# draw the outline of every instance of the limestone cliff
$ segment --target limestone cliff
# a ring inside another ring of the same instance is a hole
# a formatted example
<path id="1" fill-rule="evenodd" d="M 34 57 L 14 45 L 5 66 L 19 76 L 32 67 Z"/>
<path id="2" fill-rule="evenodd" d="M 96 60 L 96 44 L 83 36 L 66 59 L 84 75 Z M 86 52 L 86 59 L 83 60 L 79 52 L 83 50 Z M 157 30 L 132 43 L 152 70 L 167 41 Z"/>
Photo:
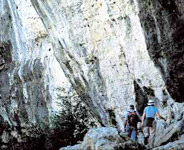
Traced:
<path id="1" fill-rule="evenodd" d="M 89 116 L 84 116 L 84 120 L 89 117 L 101 126 L 116 126 L 122 130 L 124 113 L 129 104 L 135 104 L 140 114 L 147 103 L 147 99 L 150 95 L 155 99 L 160 112 L 167 120 L 166 124 L 161 121 L 157 121 L 160 128 L 158 137 L 162 139 L 162 131 L 172 127 L 174 123 L 178 123 L 183 117 L 183 94 L 182 90 L 184 86 L 183 79 L 183 34 L 184 30 L 183 25 L 184 7 L 182 0 L 170 0 L 166 2 L 162 0 L 157 1 L 151 0 L 87 0 L 85 1 L 79 0 L 3 0 L 0 3 L 1 26 L 0 31 L 0 105 L 0 111 L 1 119 L 4 124 L 1 128 L 2 142 L 7 144 L 10 137 L 14 136 L 18 139 L 19 134 L 12 134 L 18 132 L 16 128 L 26 128 L 34 126 L 50 131 L 54 124 L 52 119 L 55 115 L 64 110 L 66 106 L 61 105 L 66 99 L 70 101 L 72 105 L 77 106 L 82 103 L 90 112 Z M 159 146 L 169 141 L 169 139 L 160 143 L 156 141 L 155 146 Z M 178 132 L 181 135 L 180 131 L 174 131 L 170 134 L 171 138 Z M 15 132 L 9 133 L 6 137 L 7 128 Z"/>

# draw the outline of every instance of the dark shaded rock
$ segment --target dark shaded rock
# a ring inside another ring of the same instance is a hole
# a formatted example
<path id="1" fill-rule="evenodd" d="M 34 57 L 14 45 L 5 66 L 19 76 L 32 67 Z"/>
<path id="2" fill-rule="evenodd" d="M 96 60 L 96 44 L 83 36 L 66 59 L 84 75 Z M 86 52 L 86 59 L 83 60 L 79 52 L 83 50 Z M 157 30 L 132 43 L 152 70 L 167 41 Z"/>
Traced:
<path id="1" fill-rule="evenodd" d="M 11 49 L 12 47 L 10 42 L 4 42 L 0 43 L 0 101 L 1 99 L 0 103 L 4 105 L 5 106 L 11 102 L 9 100 L 11 95 L 9 83 L 10 81 L 9 74 L 12 70 L 14 65 L 13 65 L 11 53 Z"/>
<path id="2" fill-rule="evenodd" d="M 143 111 L 144 109 L 147 105 L 147 94 L 146 96 L 147 92 L 146 94 L 143 90 L 135 80 L 134 82 L 134 86 L 136 98 L 135 99 L 137 111 L 141 114 L 143 114 Z"/>
<path id="3" fill-rule="evenodd" d="M 8 64 L 12 62 L 11 49 L 12 47 L 10 41 L 6 42 L 4 42 L 0 43 L 0 58 L 1 56 L 0 62 L 0 64 L 1 66 L 3 61 L 5 63 L 3 64 Z"/>
<path id="4" fill-rule="evenodd" d="M 115 114 L 113 110 L 109 109 L 106 111 L 109 113 L 110 123 L 111 124 L 116 127 L 117 125 L 116 119 L 115 118 Z"/>
<path id="5" fill-rule="evenodd" d="M 178 102 L 183 102 L 184 92 L 183 94 L 184 82 L 184 42 L 183 38 L 184 28 L 184 23 L 182 10 L 184 9 L 183 5 L 180 5 L 180 1 L 174 0 L 170 0 L 166 1 L 162 0 L 157 1 L 151 0 L 144 0 L 146 1 L 138 0 L 140 11 L 139 15 L 146 39 L 149 54 L 152 59 L 157 67 L 159 67 L 167 86 L 167 89 L 173 98 Z"/>

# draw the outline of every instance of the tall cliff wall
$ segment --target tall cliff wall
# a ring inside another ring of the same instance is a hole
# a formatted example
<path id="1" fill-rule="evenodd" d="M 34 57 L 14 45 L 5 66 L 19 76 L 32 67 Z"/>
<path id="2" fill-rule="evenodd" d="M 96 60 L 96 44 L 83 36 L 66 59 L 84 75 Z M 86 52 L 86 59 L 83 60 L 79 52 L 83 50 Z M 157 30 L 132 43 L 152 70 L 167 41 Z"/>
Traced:
<path id="1" fill-rule="evenodd" d="M 59 104 L 63 102 L 58 96 L 58 94 L 63 97 L 69 96 L 74 104 L 82 101 L 90 110 L 93 117 L 97 119 L 100 124 L 105 126 L 112 125 L 122 128 L 123 124 L 122 118 L 126 109 L 129 104 L 135 104 L 140 114 L 146 105 L 148 96 L 152 96 L 156 101 L 161 114 L 165 116 L 170 123 L 181 118 L 183 103 L 183 51 L 183 8 L 182 1 L 176 0 L 169 0 L 168 2 L 147 0 L 126 0 L 122 1 L 116 0 L 90 0 L 86 1 L 78 0 L 69 1 L 65 0 L 26 0 L 1 0 L 0 5 L 1 24 L 0 31 L 0 72 L 1 120 L 8 123 L 10 127 L 26 127 L 32 124 L 43 128 L 52 127 L 52 116 L 65 108 Z M 7 143 L 5 136 L 2 127 L 3 142 Z"/>
<path id="2" fill-rule="evenodd" d="M 52 39 L 57 59 L 63 68 L 63 70 L 75 89 L 81 97 L 87 97 L 86 102 L 106 125 L 108 122 L 109 118 L 107 110 L 113 110 L 117 118 L 128 104 L 136 102 L 142 111 L 141 106 L 146 103 L 145 96 L 150 95 L 158 99 L 159 106 L 162 108 L 162 102 L 171 103 L 175 101 L 182 101 L 179 97 L 175 97 L 172 92 L 168 93 L 171 89 L 168 83 L 173 82 L 176 78 L 171 77 L 171 67 L 174 67 L 168 59 L 168 57 L 161 59 L 158 57 L 154 58 L 152 54 L 156 53 L 157 49 L 153 45 L 157 45 L 152 37 L 152 34 L 157 34 L 156 39 L 163 41 L 164 48 L 170 55 L 174 55 L 174 53 L 169 53 L 166 42 L 164 46 L 164 38 L 170 38 L 170 37 L 164 34 L 168 30 L 166 26 L 162 26 L 160 25 L 163 31 L 163 39 L 159 33 L 161 29 L 157 28 L 152 32 L 152 26 L 158 26 L 157 22 L 153 22 L 148 19 L 144 19 L 145 16 L 149 16 L 149 12 L 154 11 L 154 4 L 159 6 L 163 9 L 163 13 L 168 13 L 165 7 L 161 7 L 163 2 L 153 3 L 150 1 L 146 2 L 138 1 L 84 1 L 53 1 L 55 2 L 37 0 L 32 2 L 38 13 L 41 17 L 48 32 Z M 144 23 L 150 22 L 150 27 L 145 28 Z M 176 86 L 175 93 L 180 93 L 179 91 L 180 87 Z M 171 42 L 177 44 L 174 38 L 171 38 Z M 173 34 L 179 30 L 174 28 L 173 30 Z M 177 99 L 173 101 L 170 95 Z M 177 47 L 181 52 L 183 48 Z M 162 67 L 166 67 L 164 73 Z M 178 4 L 178 8 L 183 7 Z M 160 22 L 164 22 L 165 20 L 159 20 Z M 175 53 L 179 53 L 177 48 Z M 159 66 L 159 61 L 163 62 Z M 171 30 L 172 26 L 168 23 Z M 180 72 L 176 72 L 175 74 L 180 74 Z M 182 58 L 181 54 L 178 59 Z M 155 18 L 154 14 L 151 18 Z M 176 79 L 179 80 L 180 76 Z M 142 95 L 142 97 L 137 95 Z"/>
<path id="3" fill-rule="evenodd" d="M 61 103 L 61 97 L 71 97 L 75 92 L 70 93 L 72 89 L 71 85 L 66 78 L 62 70 L 53 53 L 53 46 L 40 18 L 36 12 L 30 1 L 10 1 L 4 0 L 0 2 L 0 14 L 1 18 L 0 25 L 0 102 L 1 126 L 0 124 L 1 139 L 0 146 L 5 145 L 5 149 L 8 143 L 13 146 L 20 142 L 25 142 L 27 136 L 38 136 L 40 132 L 34 133 L 36 125 L 42 129 L 47 129 L 53 126 L 53 116 L 62 110 Z M 23 147 L 20 144 L 19 147 Z M 8 149 L 12 149 L 9 146 Z M 31 128 L 30 131 L 27 129 Z M 16 149 L 15 145 L 14 149 Z"/>
<path id="4" fill-rule="evenodd" d="M 20 123 L 30 122 L 34 124 L 49 121 L 49 113 L 53 110 L 57 111 L 59 109 L 53 104 L 57 103 L 57 88 L 62 87 L 59 85 L 64 85 L 66 89 L 70 87 L 70 83 L 66 80 L 62 70 L 61 69 L 53 54 L 53 49 L 47 33 L 39 17 L 29 1 L 1 1 L 1 32 L 0 37 L 1 51 L 1 72 L 0 76 L 1 88 L 1 102 L 3 118 L 8 121 L 10 125 L 16 125 L 17 121 L 14 121 L 14 115 L 18 115 L 16 119 L 20 119 Z M 24 114 L 26 116 L 20 116 Z"/>

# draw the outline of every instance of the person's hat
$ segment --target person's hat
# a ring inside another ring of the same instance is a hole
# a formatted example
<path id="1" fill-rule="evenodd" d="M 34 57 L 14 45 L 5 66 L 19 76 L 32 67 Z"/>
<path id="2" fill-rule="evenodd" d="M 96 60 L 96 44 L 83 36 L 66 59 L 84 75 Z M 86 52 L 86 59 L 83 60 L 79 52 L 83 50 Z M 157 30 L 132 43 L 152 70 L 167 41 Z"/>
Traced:
<path id="1" fill-rule="evenodd" d="M 134 105 L 130 105 L 129 108 L 130 109 L 134 109 Z"/>
<path id="2" fill-rule="evenodd" d="M 151 99 L 148 101 L 148 106 L 155 105 L 155 101 Z"/>

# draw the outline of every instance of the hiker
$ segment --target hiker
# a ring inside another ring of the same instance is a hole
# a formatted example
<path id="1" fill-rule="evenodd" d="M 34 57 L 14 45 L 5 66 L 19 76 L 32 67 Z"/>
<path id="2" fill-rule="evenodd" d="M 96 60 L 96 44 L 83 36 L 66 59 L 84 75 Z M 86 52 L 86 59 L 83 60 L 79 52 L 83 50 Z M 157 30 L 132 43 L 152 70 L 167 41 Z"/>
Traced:
<path id="1" fill-rule="evenodd" d="M 149 142 L 149 146 L 152 146 L 153 144 L 153 139 L 155 135 L 156 126 L 155 117 L 156 116 L 161 119 L 166 120 L 166 119 L 162 117 L 159 113 L 157 107 L 156 109 L 154 100 L 150 99 L 148 102 L 148 105 L 144 110 L 141 123 L 142 127 L 144 127 L 144 119 L 145 121 L 145 144 L 148 144 Z"/>
<path id="2" fill-rule="evenodd" d="M 129 109 L 126 114 L 125 116 L 124 127 L 125 131 L 132 140 L 136 140 L 137 138 L 137 124 L 140 120 L 141 122 L 141 119 L 139 113 L 134 110 L 134 105 L 130 105 L 129 108 Z"/>

